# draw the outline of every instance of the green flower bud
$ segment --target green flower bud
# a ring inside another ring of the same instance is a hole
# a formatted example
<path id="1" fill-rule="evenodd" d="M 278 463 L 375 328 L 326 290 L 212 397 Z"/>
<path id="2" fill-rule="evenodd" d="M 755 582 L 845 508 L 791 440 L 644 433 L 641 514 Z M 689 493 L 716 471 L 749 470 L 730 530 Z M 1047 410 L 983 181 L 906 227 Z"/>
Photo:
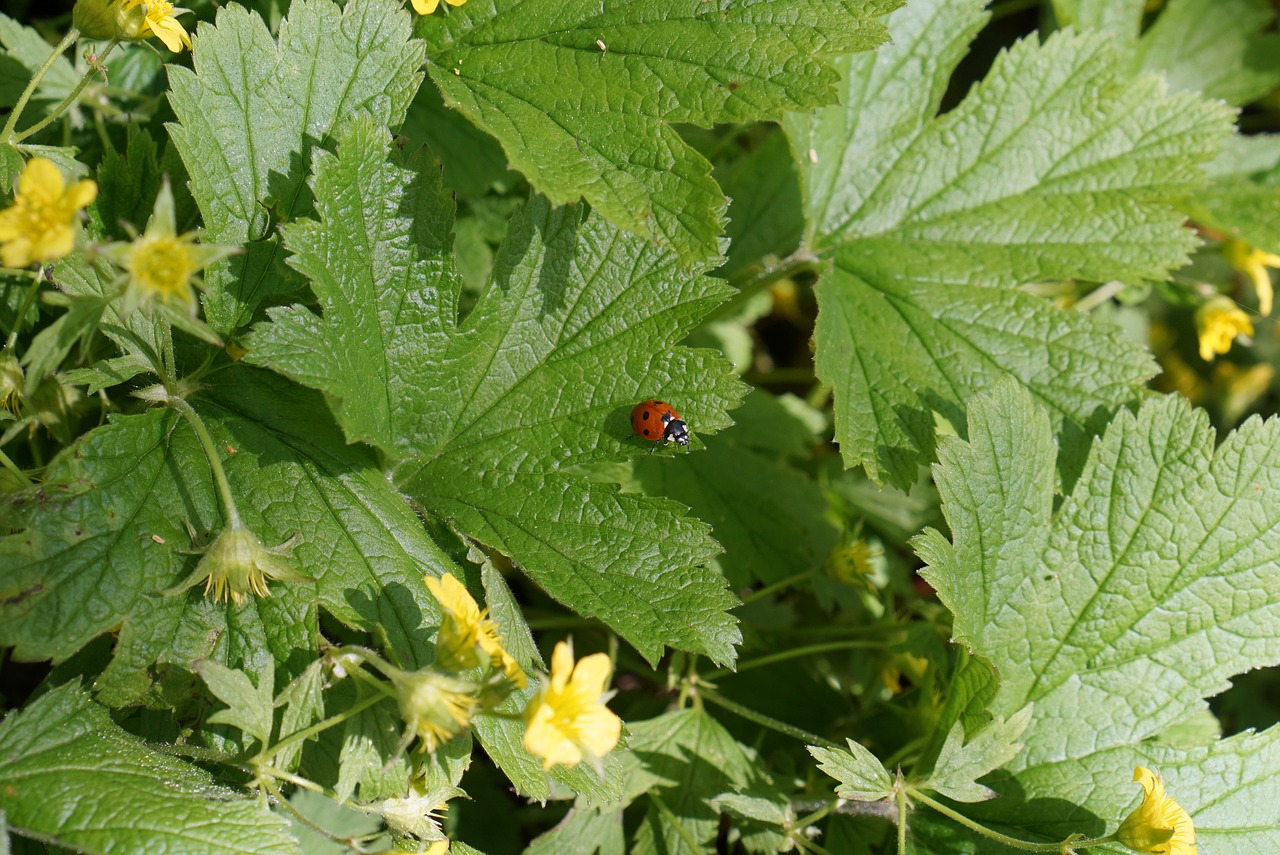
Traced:
<path id="1" fill-rule="evenodd" d="M 288 582 L 307 581 L 307 577 L 297 573 L 285 559 L 289 554 L 296 536 L 275 547 L 267 548 L 257 535 L 236 519 L 204 550 L 203 556 L 192 574 L 182 584 L 164 593 L 169 594 L 179 593 L 203 581 L 206 595 L 211 593 L 216 603 L 229 599 L 237 606 L 243 605 L 251 594 L 262 597 L 272 596 L 266 585 L 267 579 Z"/>
<path id="2" fill-rule="evenodd" d="M 415 672 L 387 671 L 396 689 L 401 713 L 410 733 L 418 737 L 420 750 L 428 754 L 469 727 L 472 713 L 477 705 L 476 683 L 444 675 L 427 668 Z"/>
<path id="3" fill-rule="evenodd" d="M 128 41 L 137 41 L 150 36 L 146 23 L 146 7 L 140 4 L 129 7 L 124 0 L 77 0 L 73 10 L 73 25 L 85 38 L 102 40 L 117 39 Z"/>

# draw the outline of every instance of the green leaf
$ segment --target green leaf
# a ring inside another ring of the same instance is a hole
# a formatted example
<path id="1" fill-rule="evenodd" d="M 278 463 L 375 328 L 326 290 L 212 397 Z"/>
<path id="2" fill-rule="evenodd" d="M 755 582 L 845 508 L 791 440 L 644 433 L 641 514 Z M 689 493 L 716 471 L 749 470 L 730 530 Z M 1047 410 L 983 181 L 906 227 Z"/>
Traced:
<path id="1" fill-rule="evenodd" d="M 98 221 L 107 235 L 122 240 L 129 239 L 129 234 L 122 224 L 127 223 L 141 232 L 151 216 L 155 200 L 161 185 L 162 177 L 157 146 L 149 133 L 130 124 L 126 150 L 123 155 L 110 148 L 105 148 L 97 176 L 99 194 L 95 203 Z"/>
<path id="2" fill-rule="evenodd" d="M 621 810 L 608 811 L 574 808 L 553 828 L 535 839 L 526 850 L 526 855 L 559 855 L 566 852 L 580 853 L 580 855 L 623 855 L 627 852 Z"/>
<path id="3" fill-rule="evenodd" d="M 86 386 L 85 394 L 92 395 L 104 389 L 126 382 L 139 375 L 152 371 L 151 365 L 137 356 L 131 354 L 99 361 L 88 367 L 65 370 L 61 374 L 62 378 L 69 383 Z"/>
<path id="4" fill-rule="evenodd" d="M 0 106 L 12 107 L 37 71 L 46 61 L 55 48 L 36 31 L 0 12 L 0 46 L 4 49 L 0 57 Z M 66 97 L 79 82 L 80 78 L 71 61 L 60 55 L 53 62 L 33 93 L 31 107 L 39 109 L 32 113 L 25 113 L 19 130 L 35 123 L 41 117 L 40 112 Z"/>
<path id="5" fill-rule="evenodd" d="M 216 533 L 222 525 L 206 458 L 187 424 L 164 410 L 120 418 L 91 432 L 52 463 L 44 485 L 7 496 L 0 509 L 4 524 L 16 532 L 0 540 L 0 562 L 14 568 L 0 584 L 0 643 L 16 646 L 17 658 L 63 660 L 99 634 L 120 626 L 114 659 L 97 688 L 111 704 L 134 703 L 153 687 L 152 662 L 189 666 L 204 657 L 257 674 L 265 657 L 275 659 L 285 680 L 300 672 L 315 656 L 316 600 L 341 621 L 377 634 L 405 667 L 416 668 L 433 660 L 425 626 L 438 624 L 438 606 L 421 583 L 422 572 L 459 572 L 426 536 L 416 517 L 390 485 L 367 449 L 347 445 L 334 426 L 317 417 L 324 404 L 314 395 L 267 372 L 230 365 L 195 405 L 210 429 L 246 524 L 270 545 L 301 532 L 293 557 L 316 578 L 315 586 L 275 584 L 270 599 L 255 598 L 243 607 L 213 603 L 197 591 L 159 597 L 189 574 L 196 561 L 185 526 L 188 521 L 200 533 Z"/>
<path id="6" fill-rule="evenodd" d="M 1280 134 L 1238 136 L 1229 139 L 1219 158 L 1209 166 L 1211 183 L 1186 201 L 1184 209 L 1198 223 L 1220 231 L 1269 252 L 1280 253 Z"/>
<path id="7" fill-rule="evenodd" d="M 144 852 L 160 855 L 282 855 L 301 852 L 283 820 L 271 813 L 262 801 L 238 798 L 235 792 L 213 782 L 206 771 L 168 754 L 155 752 L 112 722 L 105 708 L 92 701 L 80 686 L 69 684 L 53 690 L 20 711 L 11 713 L 0 726 L 0 806 L 11 829 L 21 835 L 58 843 L 79 852 L 109 855 Z"/>
<path id="8" fill-rule="evenodd" d="M 205 317 L 213 328 L 224 334 L 248 323 L 260 302 L 285 295 L 299 284 L 284 265 L 277 238 L 272 233 L 273 218 L 288 219 L 308 211 L 304 171 L 314 147 L 324 143 L 339 117 L 353 112 L 374 116 L 395 126 L 401 122 L 422 78 L 423 43 L 410 39 L 410 14 L 399 2 L 380 0 L 348 4 L 344 10 L 330 0 L 297 0 L 280 26 L 278 41 L 272 38 L 261 18 L 235 3 L 223 6 L 214 27 L 203 25 L 193 51 L 194 72 L 177 65 L 168 66 L 171 104 L 178 121 L 166 126 L 190 176 L 190 187 L 201 212 L 207 242 L 236 245 L 250 243 L 247 255 L 223 261 L 208 272 Z"/>
<path id="9" fill-rule="evenodd" d="M 307 821 L 325 832 L 321 833 L 286 811 L 280 814 L 290 821 L 289 830 L 299 841 L 307 855 L 352 855 L 353 849 L 337 841 L 346 839 L 365 838 L 368 846 L 390 846 L 389 837 L 376 837 L 382 825 L 379 819 L 309 790 L 300 787 L 289 797 L 289 802 Z"/>
<path id="10" fill-rule="evenodd" d="M 204 660 L 195 664 L 195 669 L 215 696 L 227 705 L 227 709 L 218 711 L 205 720 L 211 723 L 223 723 L 231 725 L 257 739 L 263 748 L 270 743 L 274 717 L 273 689 L 274 681 L 274 663 L 267 659 L 267 666 L 258 674 L 258 686 L 254 686 L 248 675 L 241 671 L 230 669 L 214 661 Z"/>
<path id="11" fill-rule="evenodd" d="M 407 114 L 401 132 L 408 140 L 407 150 L 412 150 L 425 144 L 441 162 L 445 183 L 463 197 L 482 197 L 492 189 L 509 187 L 520 182 L 520 176 L 509 169 L 504 153 L 496 141 L 479 129 L 458 112 L 445 107 L 438 89 L 434 86 L 421 86 Z"/>
<path id="12" fill-rule="evenodd" d="M 991 662 L 983 656 L 962 652 L 960 663 L 954 678 L 951 682 L 938 722 L 938 729 L 947 733 L 956 722 L 963 724 L 965 738 L 970 738 L 991 721 L 991 715 L 987 711 L 999 688 L 998 676 Z"/>
<path id="13" fill-rule="evenodd" d="M 70 300 L 66 312 L 39 332 L 32 340 L 21 361 L 26 368 L 26 394 L 31 395 L 42 380 L 55 371 L 76 345 L 87 340 L 97 328 L 106 307 L 106 300 L 97 296 Z"/>
<path id="14" fill-rule="evenodd" d="M 1000 795 L 990 788 L 976 783 L 978 779 L 1008 764 L 1024 746 L 1016 741 L 1026 729 L 1031 719 L 1033 706 L 1029 705 L 1007 719 L 998 717 L 975 735 L 966 740 L 964 725 L 959 721 L 950 729 L 926 786 L 951 799 L 962 802 L 974 802 L 994 798 Z"/>
<path id="15" fill-rule="evenodd" d="M 1232 104 L 1242 105 L 1261 97 L 1280 85 L 1280 36 L 1270 31 L 1276 14 L 1267 0 L 1170 0 L 1137 45 L 1136 61 L 1139 69 L 1163 72 L 1172 89 L 1198 91 L 1209 97 L 1220 98 Z"/>
<path id="16" fill-rule="evenodd" d="M 734 589 L 759 581 L 769 584 L 819 567 L 836 541 L 837 531 L 826 517 L 827 503 L 819 486 L 802 471 L 767 452 L 762 454 L 751 447 L 753 438 L 785 442 L 799 432 L 795 420 L 780 417 L 781 406 L 770 396 L 758 392 L 747 399 L 757 401 L 736 413 L 740 423 L 732 433 L 707 439 L 705 453 L 677 461 L 653 458 L 638 460 L 634 466 L 634 477 L 646 494 L 665 496 L 687 505 L 699 519 L 710 524 L 725 552 L 719 563 Z"/>
<path id="17" fill-rule="evenodd" d="M 354 794 L 364 803 L 405 796 L 410 780 L 410 761 L 405 755 L 403 736 L 405 724 L 394 701 L 388 700 L 361 711 L 344 723 L 339 763 L 339 775 L 334 791 L 339 801 L 344 802 Z M 469 741 L 469 737 L 464 735 L 458 739 Z"/>
<path id="18" fill-rule="evenodd" d="M 545 664 L 534 640 L 521 607 L 503 575 L 486 556 L 481 562 L 481 578 L 485 593 L 485 604 L 491 617 L 501 628 L 503 647 L 521 666 L 527 673 L 534 667 L 545 669 Z"/>
<path id="19" fill-rule="evenodd" d="M 744 273 L 761 271 L 770 257 L 781 257 L 795 249 L 801 239 L 804 222 L 798 173 L 785 135 L 774 130 L 747 156 L 734 163 L 717 177 L 730 200 L 726 233 L 729 238 L 728 262 L 717 274 L 731 280 Z"/>
<path id="20" fill-rule="evenodd" d="M 955 615 L 955 639 L 991 659 L 1003 680 L 992 711 L 1006 716 L 1034 701 L 1035 715 L 1022 738 L 1026 747 L 1009 766 L 1026 800 L 1060 798 L 1109 815 L 1133 796 L 1128 780 L 1135 765 L 1160 766 L 1170 791 L 1193 815 L 1202 844 L 1267 851 L 1280 843 L 1275 827 L 1254 814 L 1257 780 L 1249 770 L 1257 754 L 1273 755 L 1279 729 L 1191 748 L 1164 745 L 1152 738 L 1206 706 L 1201 699 L 1224 689 L 1230 675 L 1280 661 L 1280 582 L 1274 557 L 1280 549 L 1280 512 L 1271 497 L 1280 486 L 1280 422 L 1251 419 L 1216 446 L 1207 416 L 1176 395 L 1152 400 L 1135 416 L 1124 411 L 1097 441 L 1073 491 L 1054 510 L 1053 445 L 1048 417 L 1026 391 L 1007 383 L 975 401 L 969 412 L 969 440 L 943 443 L 936 475 L 953 543 L 932 529 L 915 542 L 929 568 L 923 572 Z M 1046 835 L 1061 838 L 1062 822 L 1041 814 L 1026 821 L 1050 823 Z"/>
<path id="21" fill-rule="evenodd" d="M 626 804 L 645 793 L 651 801 L 646 819 L 638 832 L 632 849 L 642 851 L 651 848 L 661 852 L 700 852 L 715 836 L 719 820 L 712 801 L 724 794 L 767 789 L 769 785 L 755 752 L 735 740 L 719 723 L 704 712 L 686 709 L 628 725 L 631 735 L 629 749 L 623 758 L 627 791 Z"/>
<path id="22" fill-rule="evenodd" d="M 325 393 L 348 437 L 378 446 L 389 456 L 396 483 L 426 509 L 482 543 L 507 553 L 548 593 L 577 612 L 602 619 L 654 662 L 667 644 L 729 662 L 739 632 L 726 610 L 734 603 L 719 575 L 705 566 L 718 550 L 708 531 L 673 503 L 626 495 L 564 472 L 570 466 L 641 452 L 643 443 L 632 436 L 628 414 L 636 402 L 658 396 L 677 401 L 695 431 L 713 431 L 730 423 L 724 411 L 739 402 L 743 388 L 714 353 L 676 347 L 681 336 L 729 292 L 722 282 L 682 272 L 674 255 L 614 229 L 579 206 L 553 210 L 536 198 L 512 224 L 487 290 L 468 316 L 458 321 L 459 281 L 446 242 L 453 211 L 433 164 L 419 155 L 403 166 L 385 129 L 357 120 L 343 130 L 336 155 L 316 154 L 314 189 L 319 218 L 286 228 L 292 263 L 311 280 L 323 318 L 300 305 L 270 311 L 272 323 L 254 328 L 246 361 L 264 364 Z"/>
<path id="23" fill-rule="evenodd" d="M 325 706 L 325 676 L 323 660 L 317 660 L 286 686 L 274 700 L 274 707 L 283 707 L 279 732 L 279 739 L 283 740 L 293 734 L 301 731 L 324 718 Z M 305 743 L 300 743 L 275 753 L 273 763 L 279 767 L 291 770 L 295 768 Z"/>
<path id="24" fill-rule="evenodd" d="M 859 801 L 877 801 L 890 797 L 893 793 L 893 780 L 881 762 L 865 747 L 849 738 L 847 752 L 814 746 L 807 746 L 809 753 L 818 761 L 820 770 L 838 781 L 837 795 L 841 798 Z"/>
<path id="25" fill-rule="evenodd" d="M 1138 37 L 1144 12 L 1145 0 L 1051 0 L 1057 21 L 1063 26 L 1072 25 L 1081 30 L 1094 29 L 1112 33 L 1122 40 L 1131 41 Z"/>
<path id="26" fill-rule="evenodd" d="M 513 166 L 555 204 L 585 199 L 612 223 L 671 248 L 686 266 L 715 255 L 722 228 L 723 195 L 709 175 L 709 164 L 682 141 L 671 123 L 711 124 L 781 118 L 784 110 L 804 110 L 834 101 L 836 77 L 822 57 L 874 48 L 885 39 L 884 28 L 872 18 L 900 4 L 895 0 L 746 0 L 725 7 L 696 0 L 633 0 L 608 4 L 574 3 L 552 7 L 509 0 L 474 0 L 444 16 L 427 16 L 418 25 L 431 49 L 429 69 L 446 102 L 499 140 Z"/>
<path id="27" fill-rule="evenodd" d="M 1173 204 L 1201 180 L 1197 164 L 1210 158 L 1231 127 L 1227 109 L 1185 93 L 1169 96 L 1155 77 L 1123 78 L 1110 39 L 1067 32 L 1021 41 L 997 58 L 988 75 L 953 111 L 934 117 L 950 73 L 986 16 L 977 0 L 920 0 L 888 18 L 894 43 L 871 57 L 853 57 L 839 63 L 846 76 L 841 105 L 785 122 L 800 164 L 812 248 L 830 262 L 818 286 L 817 370 L 835 392 L 836 435 L 847 465 L 864 465 L 873 478 L 906 487 L 933 453 L 934 413 L 960 425 L 966 400 L 1010 374 L 1021 379 L 1064 425 L 1086 426 L 1098 410 L 1108 411 L 1132 398 L 1155 368 L 1141 348 L 1081 313 L 1061 311 L 1015 287 L 1043 279 L 1163 279 L 1170 268 L 1184 263 L 1196 239 Z"/>

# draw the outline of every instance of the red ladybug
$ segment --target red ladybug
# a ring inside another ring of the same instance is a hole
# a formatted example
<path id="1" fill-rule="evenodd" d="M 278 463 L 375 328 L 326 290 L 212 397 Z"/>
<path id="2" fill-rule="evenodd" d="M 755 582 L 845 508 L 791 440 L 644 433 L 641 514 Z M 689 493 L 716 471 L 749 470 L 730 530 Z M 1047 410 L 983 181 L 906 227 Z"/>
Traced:
<path id="1" fill-rule="evenodd" d="M 682 420 L 680 415 L 671 405 L 659 400 L 650 399 L 641 403 L 634 408 L 631 415 L 631 421 L 634 432 L 643 438 L 664 444 L 672 442 L 679 446 L 689 446 L 690 436 L 686 423 Z"/>

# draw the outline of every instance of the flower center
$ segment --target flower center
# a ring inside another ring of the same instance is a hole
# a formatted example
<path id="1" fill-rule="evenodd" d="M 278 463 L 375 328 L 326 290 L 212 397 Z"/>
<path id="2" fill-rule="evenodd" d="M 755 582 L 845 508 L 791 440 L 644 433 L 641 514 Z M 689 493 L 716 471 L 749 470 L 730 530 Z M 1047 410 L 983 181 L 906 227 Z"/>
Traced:
<path id="1" fill-rule="evenodd" d="M 27 190 L 18 195 L 11 210 L 11 215 L 21 224 L 19 231 L 31 236 L 47 234 L 58 228 L 67 221 L 68 216 L 57 198 L 43 192 Z"/>
<path id="2" fill-rule="evenodd" d="M 146 3 L 146 11 L 147 17 L 153 20 L 161 19 L 172 15 L 173 5 L 165 0 L 149 0 Z"/>
<path id="3" fill-rule="evenodd" d="M 144 289 L 163 299 L 185 296 L 192 276 L 198 270 L 189 247 L 181 238 L 161 235 L 152 237 L 143 237 L 139 242 L 132 259 L 132 272 L 135 279 Z"/>

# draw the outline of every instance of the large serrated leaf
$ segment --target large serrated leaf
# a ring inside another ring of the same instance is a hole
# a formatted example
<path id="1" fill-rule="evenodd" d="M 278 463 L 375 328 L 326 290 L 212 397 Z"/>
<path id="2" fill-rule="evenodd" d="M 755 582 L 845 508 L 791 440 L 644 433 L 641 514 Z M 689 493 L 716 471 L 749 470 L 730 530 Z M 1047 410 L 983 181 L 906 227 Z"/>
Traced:
<path id="1" fill-rule="evenodd" d="M 429 71 L 446 100 L 500 141 L 513 165 L 554 203 L 574 202 L 583 197 L 615 224 L 669 247 L 687 264 L 715 256 L 722 227 L 723 195 L 709 175 L 709 164 L 682 141 L 670 123 L 711 124 L 780 118 L 784 110 L 802 110 L 833 102 L 836 77 L 821 57 L 873 48 L 885 39 L 884 28 L 872 18 L 900 4 L 895 0 L 744 0 L 730 4 L 685 0 L 631 0 L 609 3 L 566 2 L 551 6 L 507 0 L 473 0 L 445 17 L 427 17 L 419 27 L 431 47 Z"/>
<path id="2" fill-rule="evenodd" d="M 287 823 L 268 809 L 264 801 L 238 798 L 235 792 L 215 783 L 205 771 L 174 756 L 154 751 L 112 722 L 106 708 L 94 702 L 77 684 L 57 688 L 0 722 L 0 809 L 12 831 L 95 855 L 127 855 L 143 851 L 159 855 L 300 855 L 298 844 L 287 832 Z"/>
<path id="3" fill-rule="evenodd" d="M 269 231 L 273 218 L 286 219 L 307 211 L 304 170 L 312 147 L 324 144 L 339 117 L 357 111 L 399 125 L 420 83 L 424 45 L 410 38 L 410 13 L 393 0 L 369 0 L 340 7 L 330 0 L 297 0 L 274 40 L 261 18 L 235 3 L 220 9 L 215 26 L 201 24 L 193 53 L 194 71 L 169 65 L 170 101 L 179 121 L 167 127 L 191 178 L 190 186 L 201 213 L 207 241 L 237 245 L 251 242 L 247 255 L 220 263 L 208 273 L 205 312 L 211 327 L 226 333 L 248 323 L 259 303 L 298 284 L 284 265 L 277 238 Z"/>
<path id="4" fill-rule="evenodd" d="M 1276 13 L 1267 0 L 1170 0 L 1136 46 L 1136 62 L 1140 69 L 1164 72 L 1171 88 L 1197 91 L 1232 104 L 1242 105 L 1261 97 L 1280 85 L 1280 37 L 1272 31 Z"/>
<path id="5" fill-rule="evenodd" d="M 1251 419 L 1216 447 L 1206 415 L 1176 396 L 1150 401 L 1137 415 L 1121 414 L 1098 440 L 1072 493 L 1054 510 L 1053 480 L 1054 450 L 1047 417 L 1023 389 L 1004 384 L 969 409 L 969 440 L 944 443 L 936 475 L 953 543 L 932 530 L 916 542 L 929 567 L 924 573 L 955 613 L 955 638 L 991 659 L 1002 679 L 992 712 L 1005 716 L 1033 701 L 1036 712 L 1022 739 L 1026 747 L 1010 765 L 1025 799 L 1060 798 L 1098 810 L 1133 800 L 1129 778 L 1135 765 L 1161 766 L 1169 786 L 1196 821 L 1202 844 L 1216 839 L 1197 814 L 1197 805 L 1213 805 L 1222 844 L 1234 851 L 1269 851 L 1279 840 L 1274 827 L 1255 824 L 1249 799 L 1256 784 L 1238 755 L 1258 750 L 1272 751 L 1277 731 L 1191 748 L 1158 744 L 1151 738 L 1204 706 L 1202 698 L 1220 691 L 1233 674 L 1280 660 L 1280 514 L 1272 498 L 1280 488 L 1280 422 Z M 1051 839 L 1063 824 L 1044 815 Z"/>
<path id="6" fill-rule="evenodd" d="M 1062 422 L 1086 425 L 1099 407 L 1110 409 L 1132 398 L 1153 367 L 1148 357 L 1101 324 L 1064 314 L 1011 289 L 1042 279 L 1162 279 L 1169 268 L 1183 263 L 1196 241 L 1173 204 L 1200 180 L 1198 164 L 1210 158 L 1231 127 L 1228 110 L 1189 94 L 1167 95 L 1157 77 L 1122 78 L 1115 48 L 1104 37 L 1067 33 L 1019 42 L 998 58 L 986 78 L 952 111 L 934 118 L 948 75 L 985 18 L 980 1 L 920 0 L 888 18 L 894 42 L 875 56 L 844 59 L 843 106 L 787 120 L 805 188 L 810 246 L 832 262 L 818 287 L 817 364 L 819 376 L 835 388 L 837 437 L 848 465 L 864 465 L 875 478 L 906 487 L 931 455 L 935 411 L 956 422 L 967 398 L 1010 374 L 1029 384 Z"/>
<path id="7" fill-rule="evenodd" d="M 536 198 L 512 224 L 487 291 L 464 320 L 457 317 L 460 288 L 446 237 L 453 212 L 432 163 L 419 157 L 403 165 L 385 129 L 359 120 L 346 127 L 335 155 L 317 154 L 314 187 L 319 221 L 307 221 L 286 231 L 295 266 L 311 280 L 323 317 L 300 305 L 271 311 L 272 323 L 255 328 L 246 360 L 264 364 L 325 392 L 348 436 L 376 445 L 389 455 L 396 482 L 422 505 L 473 537 L 510 555 L 550 594 L 581 613 L 602 618 L 652 660 L 669 644 L 729 661 L 738 636 L 723 579 L 704 565 L 718 551 L 707 530 L 672 503 L 625 495 L 565 473 L 567 466 L 639 452 L 644 444 L 630 435 L 629 410 L 640 400 L 658 395 L 675 401 L 696 431 L 728 425 L 725 410 L 740 401 L 742 387 L 714 353 L 676 347 L 679 337 L 728 293 L 726 286 L 702 275 L 681 274 L 676 256 L 618 231 L 580 207 L 553 210 Z"/>
<path id="8" fill-rule="evenodd" d="M 98 686 L 114 704 L 133 703 L 150 688 L 149 666 L 158 659 L 185 667 L 204 657 L 247 670 L 264 654 L 289 665 L 282 680 L 300 672 L 314 656 L 317 592 L 322 606 L 348 624 L 380 634 L 403 665 L 417 668 L 433 658 L 426 627 L 436 622 L 438 606 L 419 581 L 425 571 L 443 573 L 457 568 L 425 535 L 416 517 L 386 481 L 368 450 L 346 444 L 334 427 L 316 419 L 319 397 L 264 371 L 229 366 L 196 404 L 225 458 L 226 471 L 242 517 L 266 543 L 274 544 L 300 534 L 294 553 L 297 564 L 316 576 L 315 585 L 273 584 L 271 598 L 255 598 L 244 607 L 214 603 L 196 591 L 175 595 L 159 595 L 186 577 L 195 562 L 185 522 L 201 533 L 218 531 L 223 526 L 206 460 L 189 427 L 170 411 L 117 418 L 86 436 L 51 465 L 45 485 L 7 496 L 0 513 L 15 533 L 0 540 L 0 552 L 16 569 L 5 576 L 0 607 L 0 642 L 15 645 L 19 658 L 63 660 L 99 633 L 121 626 L 114 661 Z"/>

